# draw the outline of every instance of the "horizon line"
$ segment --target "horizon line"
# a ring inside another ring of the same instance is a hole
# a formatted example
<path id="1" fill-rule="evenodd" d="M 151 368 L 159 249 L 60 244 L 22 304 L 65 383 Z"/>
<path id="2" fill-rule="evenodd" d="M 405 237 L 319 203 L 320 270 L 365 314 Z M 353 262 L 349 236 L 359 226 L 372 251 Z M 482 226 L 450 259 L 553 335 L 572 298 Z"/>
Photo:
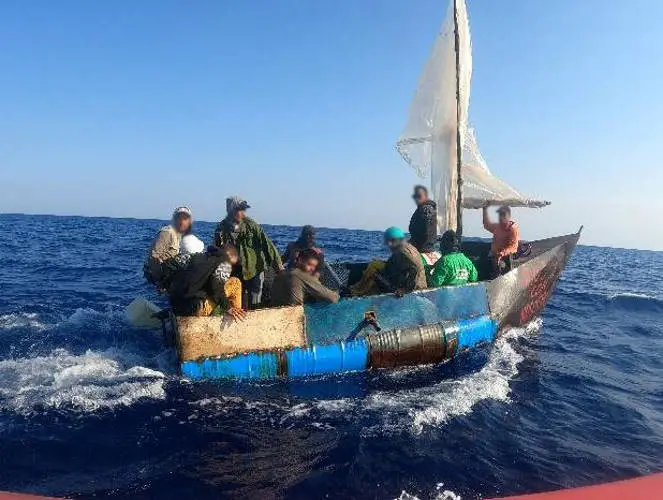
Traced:
<path id="1" fill-rule="evenodd" d="M 7 216 L 49 217 L 64 218 L 70 218 L 74 217 L 90 219 L 104 219 L 125 220 L 148 221 L 168 222 L 168 219 L 163 219 L 151 217 L 115 216 L 93 215 L 65 214 L 32 213 L 18 212 L 0 212 L 0 217 Z M 595 248 L 621 250 L 633 250 L 643 252 L 648 252 L 661 253 L 663 250 L 621 247 L 605 245 L 587 244 L 580 244 L 579 242 L 578 246 L 589 248 Z M 316 229 L 323 229 L 349 231 L 376 232 L 380 233 L 384 231 L 380 229 L 368 229 L 340 227 L 319 226 L 315 225 Z M 262 225 L 274 227 L 279 226 L 294 228 L 303 226 L 297 225 L 266 223 L 259 223 Z M 213 224 L 219 221 L 212 221 L 201 219 L 193 219 L 196 221 Z M 467 236 L 470 238 L 483 238 L 480 236 Z M 563 236 L 561 235 L 552 235 L 555 236 Z"/>

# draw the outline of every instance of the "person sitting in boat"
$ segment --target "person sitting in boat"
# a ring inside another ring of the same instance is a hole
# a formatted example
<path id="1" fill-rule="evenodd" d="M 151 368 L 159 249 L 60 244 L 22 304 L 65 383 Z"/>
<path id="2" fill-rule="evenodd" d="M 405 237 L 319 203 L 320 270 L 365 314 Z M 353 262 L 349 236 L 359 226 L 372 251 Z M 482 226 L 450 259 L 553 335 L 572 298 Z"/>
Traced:
<path id="1" fill-rule="evenodd" d="M 300 236 L 297 240 L 289 244 L 283 256 L 283 261 L 288 268 L 292 268 L 296 267 L 296 263 L 299 252 L 307 249 L 311 249 L 315 251 L 319 258 L 319 263 L 318 270 L 324 265 L 324 255 L 322 250 L 316 246 L 316 231 L 314 227 L 310 225 L 306 225 L 302 227 Z"/>
<path id="2" fill-rule="evenodd" d="M 437 235 L 437 206 L 435 202 L 429 198 L 429 194 L 427 188 L 421 185 L 416 185 L 412 197 L 415 202 L 417 207 L 411 218 L 409 225 L 410 242 L 422 255 L 427 265 L 433 266 L 440 257 L 436 247 Z"/>
<path id="3" fill-rule="evenodd" d="M 309 248 L 299 251 L 295 260 L 295 266 L 278 275 L 275 279 L 271 291 L 271 305 L 278 306 L 300 305 L 311 302 L 336 303 L 339 299 L 339 294 L 323 285 L 316 275 L 320 262 L 319 253 L 314 249 Z"/>
<path id="4" fill-rule="evenodd" d="M 156 286 L 159 290 L 163 291 L 168 288 L 170 278 L 174 272 L 181 267 L 175 258 L 180 254 L 180 248 L 182 237 L 192 231 L 192 213 L 189 207 L 181 206 L 174 210 L 170 224 L 162 227 L 152 242 L 150 248 L 144 268 L 144 275 L 148 281 Z"/>
<path id="5" fill-rule="evenodd" d="M 224 312 L 235 319 L 244 319 L 245 313 L 242 308 L 242 284 L 238 277 L 231 277 L 232 266 L 237 264 L 239 260 L 236 249 L 230 245 L 222 247 L 210 247 L 205 251 L 203 243 L 201 252 L 200 244 L 190 238 L 190 247 L 184 250 L 183 254 L 188 256 L 188 263 L 185 268 L 179 270 L 173 275 L 168 292 L 173 313 L 178 316 L 208 316 L 217 311 Z"/>
<path id="6" fill-rule="evenodd" d="M 390 249 L 392 254 L 388 261 L 378 260 L 371 261 L 363 272 L 360 281 L 349 287 L 350 295 L 355 296 L 366 296 L 384 293 L 396 293 L 400 295 L 415 290 L 427 288 L 425 269 L 422 256 L 415 247 L 406 241 L 404 231 L 396 227 L 389 227 L 384 234 L 384 242 Z"/>
<path id="7" fill-rule="evenodd" d="M 512 256 L 518 251 L 519 237 L 519 229 L 517 223 L 511 219 L 511 209 L 507 206 L 502 206 L 497 210 L 498 218 L 498 223 L 491 222 L 488 213 L 488 207 L 483 207 L 483 225 L 486 230 L 493 234 L 490 253 L 493 277 L 497 277 L 510 271 L 512 267 Z"/>
<path id="8" fill-rule="evenodd" d="M 456 286 L 478 281 L 478 272 L 472 261 L 461 252 L 459 242 L 455 231 L 449 230 L 442 235 L 440 243 L 441 258 L 437 262 L 433 268 L 427 271 L 428 287 Z"/>
<path id="9" fill-rule="evenodd" d="M 215 245 L 219 247 L 230 244 L 237 248 L 239 256 L 239 263 L 233 270 L 233 275 L 240 278 L 244 289 L 248 291 L 248 308 L 253 309 L 261 305 L 264 279 L 264 271 L 271 266 L 278 272 L 282 271 L 283 267 L 280 255 L 276 247 L 257 222 L 246 216 L 246 210 L 251 207 L 246 201 L 234 195 L 226 200 L 226 217 L 218 223 L 214 234 Z"/>
<path id="10" fill-rule="evenodd" d="M 180 251 L 178 255 L 172 259 L 173 263 L 170 267 L 172 268 L 174 272 L 187 267 L 191 257 L 193 254 L 202 253 L 206 250 L 205 245 L 203 241 L 193 234 L 189 233 L 182 236 L 180 247 Z"/>
<path id="11" fill-rule="evenodd" d="M 413 245 L 406 241 L 404 231 L 397 227 L 390 227 L 385 231 L 384 238 L 385 244 L 389 247 L 391 254 L 382 271 L 376 272 L 375 279 L 381 291 L 385 293 L 396 293 L 400 295 L 414 291 L 427 288 L 426 276 L 421 255 Z"/>

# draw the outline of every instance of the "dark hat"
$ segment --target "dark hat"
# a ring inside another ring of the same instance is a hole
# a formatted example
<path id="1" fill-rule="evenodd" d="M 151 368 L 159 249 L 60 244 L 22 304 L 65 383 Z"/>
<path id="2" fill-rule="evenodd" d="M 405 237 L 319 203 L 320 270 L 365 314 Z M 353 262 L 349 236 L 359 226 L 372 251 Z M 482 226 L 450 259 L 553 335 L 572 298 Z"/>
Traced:
<path id="1" fill-rule="evenodd" d="M 511 209 L 510 207 L 505 205 L 498 208 L 496 212 L 499 214 L 502 214 L 511 215 Z"/>
<path id="2" fill-rule="evenodd" d="M 440 244 L 440 248 L 443 253 L 448 252 L 457 251 L 460 245 L 458 239 L 456 232 L 453 230 L 448 230 L 439 238 Z"/>

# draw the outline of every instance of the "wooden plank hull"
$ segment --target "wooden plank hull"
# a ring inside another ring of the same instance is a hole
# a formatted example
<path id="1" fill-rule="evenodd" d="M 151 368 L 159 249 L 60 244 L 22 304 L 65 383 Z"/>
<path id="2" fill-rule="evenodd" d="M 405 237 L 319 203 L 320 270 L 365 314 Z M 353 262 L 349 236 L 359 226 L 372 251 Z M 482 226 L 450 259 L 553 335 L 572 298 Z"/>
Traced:
<path id="1" fill-rule="evenodd" d="M 494 280 L 457 287 L 446 287 L 415 292 L 399 298 L 391 294 L 342 300 L 335 304 L 320 304 L 259 310 L 248 313 L 246 321 L 234 323 L 222 318 L 177 318 L 173 321 L 182 374 L 192 379 L 298 377 L 379 368 L 441 362 L 451 358 L 461 351 L 492 341 L 507 328 L 524 324 L 540 314 L 550 296 L 579 238 L 579 233 L 533 243 L 531 252 L 517 262 L 514 270 Z"/>

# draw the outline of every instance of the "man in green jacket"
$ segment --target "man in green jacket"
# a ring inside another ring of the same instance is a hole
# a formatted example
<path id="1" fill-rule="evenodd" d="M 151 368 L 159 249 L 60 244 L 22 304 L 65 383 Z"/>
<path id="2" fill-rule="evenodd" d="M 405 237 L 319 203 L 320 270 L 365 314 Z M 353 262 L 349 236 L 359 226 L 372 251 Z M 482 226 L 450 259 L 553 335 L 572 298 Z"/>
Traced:
<path id="1" fill-rule="evenodd" d="M 432 269 L 427 269 L 427 279 L 429 287 L 455 286 L 467 284 L 469 282 L 476 282 L 478 279 L 478 274 L 473 262 L 461 252 L 458 240 L 455 231 L 449 230 L 442 235 L 440 245 L 442 256 L 436 263 Z"/>
<path id="2" fill-rule="evenodd" d="M 216 246 L 233 245 L 237 250 L 239 257 L 239 265 L 233 270 L 233 274 L 242 280 L 244 290 L 248 291 L 248 309 L 256 308 L 262 302 L 262 292 L 264 280 L 264 271 L 269 267 L 273 267 L 278 273 L 283 270 L 280 254 L 276 247 L 257 222 L 246 216 L 246 210 L 251 207 L 246 201 L 239 197 L 235 196 L 226 199 L 226 217 L 217 224 L 214 237 Z"/>

